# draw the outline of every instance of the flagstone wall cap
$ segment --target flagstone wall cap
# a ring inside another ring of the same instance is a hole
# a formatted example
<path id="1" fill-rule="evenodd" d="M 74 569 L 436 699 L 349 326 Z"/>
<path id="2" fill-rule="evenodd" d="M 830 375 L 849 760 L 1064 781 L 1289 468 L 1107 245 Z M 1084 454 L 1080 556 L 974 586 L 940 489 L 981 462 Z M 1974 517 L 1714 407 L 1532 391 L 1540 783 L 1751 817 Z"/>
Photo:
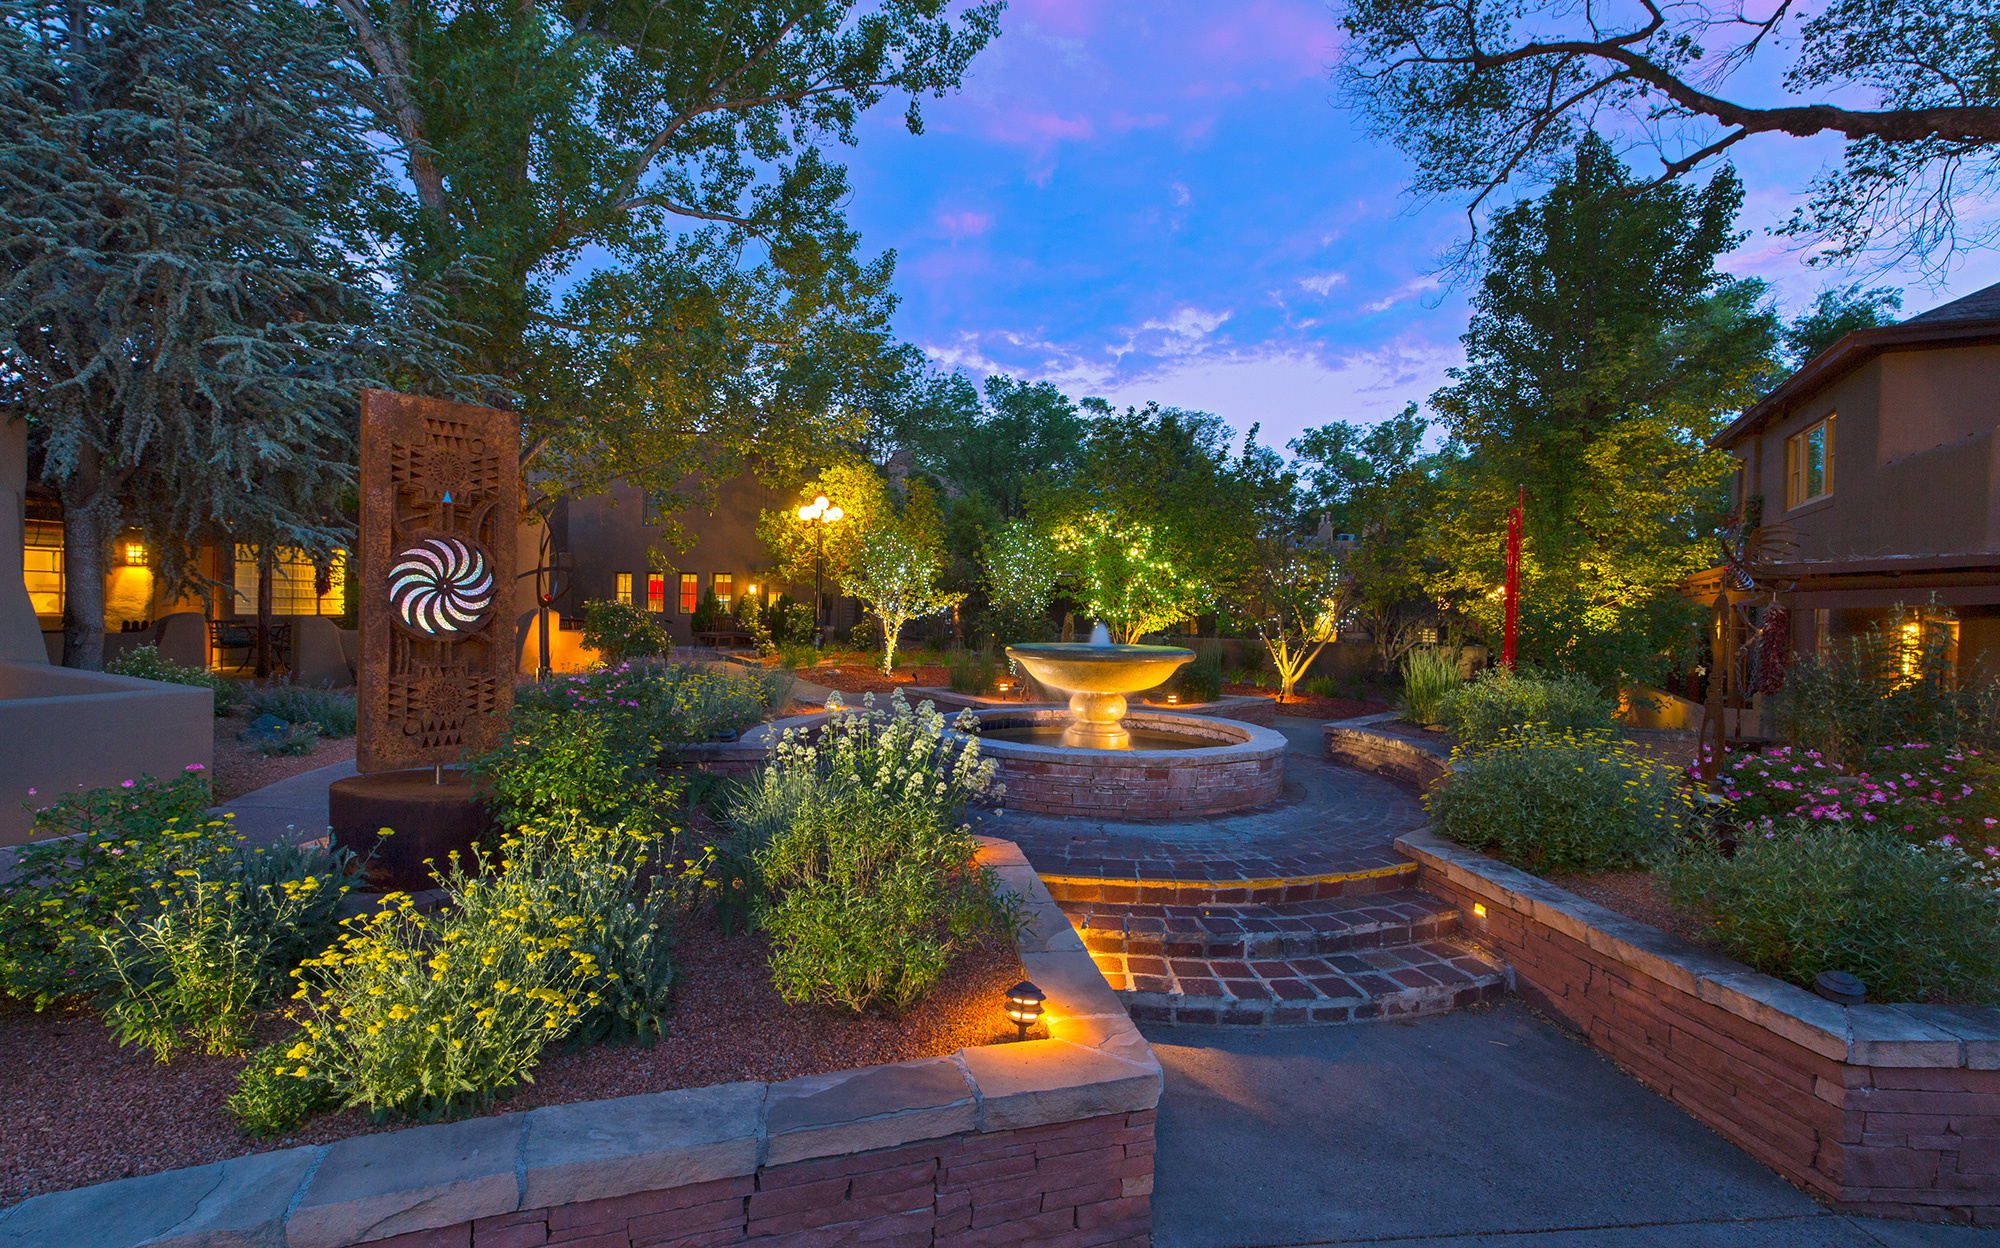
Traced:
<path id="1" fill-rule="evenodd" d="M 1753 1023 L 1821 1055 L 1853 1065 L 1878 1067 L 2000 1069 L 2000 1009 L 1981 1006 L 1940 1006 L 1894 1003 L 1844 1007 L 1660 930 L 1621 916 L 1534 876 L 1445 839 L 1426 829 L 1397 838 L 1395 847 L 1456 887 L 1517 911 L 1659 981 Z"/>
<path id="2" fill-rule="evenodd" d="M 305 1146 L 43 1196 L 0 1212 L 0 1245 L 17 1248 L 285 1248 L 284 1219 L 293 1197 L 325 1149 Z"/>
<path id="3" fill-rule="evenodd" d="M 525 1134 L 522 1207 L 549 1207 L 740 1176 L 755 1170 L 759 1151 L 758 1116 L 768 1086 L 760 1082 L 743 1082 L 549 1107 L 534 1112 Z"/>
<path id="4" fill-rule="evenodd" d="M 974 1132 L 1027 1128 L 1158 1107 L 1162 1079 L 1159 1063 L 1081 946 L 1060 947 L 1022 949 L 1027 972 L 1048 994 L 1052 1038 L 958 1050 L 956 1054 L 767 1083 L 745 1082 L 557 1106 L 354 1137 L 328 1146 L 284 1150 L 38 1197 L 0 1213 L 0 1248 L 140 1248 L 334 1248 L 534 1209 L 751 1175 L 763 1166 L 898 1146 Z M 980 855 L 1022 899 L 1033 929 L 1057 907 L 1011 843 L 981 836 Z"/>

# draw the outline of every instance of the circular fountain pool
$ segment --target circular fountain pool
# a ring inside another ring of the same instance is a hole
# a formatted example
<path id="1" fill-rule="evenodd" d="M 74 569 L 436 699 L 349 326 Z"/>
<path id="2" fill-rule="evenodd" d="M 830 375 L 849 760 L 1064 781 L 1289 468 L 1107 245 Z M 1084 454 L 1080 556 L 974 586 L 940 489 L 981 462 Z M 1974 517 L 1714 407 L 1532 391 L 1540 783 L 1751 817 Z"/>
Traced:
<path id="1" fill-rule="evenodd" d="M 977 711 L 983 755 L 998 763 L 998 779 L 1006 786 L 1003 807 L 1040 813 L 1104 819 L 1152 819 L 1223 813 L 1268 804 L 1281 796 L 1286 739 L 1277 731 L 1241 722 L 1146 710 L 1128 714 L 1121 723 L 1130 740 L 1127 748 L 1091 749 L 1062 744 L 1072 719 L 1067 708 L 1049 707 Z"/>

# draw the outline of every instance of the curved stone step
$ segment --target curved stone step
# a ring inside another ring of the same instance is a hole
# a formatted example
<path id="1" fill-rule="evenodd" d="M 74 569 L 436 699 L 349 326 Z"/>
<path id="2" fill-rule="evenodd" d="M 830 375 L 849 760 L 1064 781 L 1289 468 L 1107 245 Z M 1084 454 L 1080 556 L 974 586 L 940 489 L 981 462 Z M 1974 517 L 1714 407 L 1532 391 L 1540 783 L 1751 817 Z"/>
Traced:
<path id="1" fill-rule="evenodd" d="M 1446 938 L 1458 931 L 1459 911 L 1451 903 L 1408 888 L 1365 894 L 1304 901 L 1235 904 L 1171 905 L 1095 901 L 1059 903 L 1089 951 L 1159 958 L 1297 958 Z"/>
<path id="2" fill-rule="evenodd" d="M 1453 941 L 1434 940 L 1401 947 L 1363 950 L 1317 958 L 1273 959 L 1170 959 L 1095 952 L 1092 957 L 1136 1021 L 1173 1025 L 1291 1026 L 1341 1023 L 1436 1013 L 1502 996 L 1507 989 L 1507 970 L 1472 947 Z"/>

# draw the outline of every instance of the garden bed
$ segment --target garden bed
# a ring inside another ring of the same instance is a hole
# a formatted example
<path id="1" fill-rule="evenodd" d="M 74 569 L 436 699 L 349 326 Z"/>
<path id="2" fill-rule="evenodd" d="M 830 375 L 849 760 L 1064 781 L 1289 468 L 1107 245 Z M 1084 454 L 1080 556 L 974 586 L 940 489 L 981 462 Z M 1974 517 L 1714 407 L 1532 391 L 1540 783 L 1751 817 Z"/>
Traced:
<path id="1" fill-rule="evenodd" d="M 800 671 L 801 677 L 815 684 L 847 694 L 858 695 L 868 693 L 887 694 L 898 688 L 914 686 L 934 687 L 948 684 L 949 674 L 943 666 L 898 667 L 886 676 L 879 668 L 857 664 L 836 663 Z"/>
<path id="2" fill-rule="evenodd" d="M 306 754 L 265 756 L 255 744 L 239 740 L 239 734 L 246 730 L 255 714 L 246 712 L 215 719 L 214 762 L 209 774 L 215 802 L 219 804 L 308 771 L 354 759 L 357 741 L 353 736 L 317 740 Z"/>
<path id="3" fill-rule="evenodd" d="M 726 939 L 710 920 L 695 922 L 681 948 L 683 978 L 675 990 L 675 1014 L 655 1047 L 597 1046 L 575 1054 L 553 1045 L 533 1072 L 536 1080 L 481 1115 L 745 1080 L 770 1081 L 934 1056 L 1015 1037 L 997 1005 L 1004 991 L 1025 976 L 1012 941 L 992 939 L 960 956 L 942 981 L 902 1019 L 854 1018 L 828 1008 L 787 1006 L 777 995 L 766 969 L 764 938 L 739 933 Z M 9 1072 L 0 1106 L 0 1207 L 50 1192 L 283 1148 L 407 1128 L 406 1118 L 375 1124 L 359 1109 L 325 1115 L 282 1137 L 260 1140 L 244 1138 L 224 1104 L 248 1058 L 184 1056 L 165 1066 L 136 1048 L 120 1049 L 100 1016 L 81 1010 L 35 1013 L 23 1005 L 0 1001 L 0 1069 Z M 276 1039 L 288 1026 L 279 1020 L 257 1042 Z"/>
<path id="4" fill-rule="evenodd" d="M 1342 697 L 1326 697 L 1297 691 L 1291 698 L 1280 699 L 1273 693 L 1256 685 L 1240 682 L 1224 682 L 1223 693 L 1229 696 L 1248 696 L 1266 698 L 1276 702 L 1276 714 L 1325 721 L 1346 719 L 1383 712 L 1390 709 L 1386 703 Z"/>

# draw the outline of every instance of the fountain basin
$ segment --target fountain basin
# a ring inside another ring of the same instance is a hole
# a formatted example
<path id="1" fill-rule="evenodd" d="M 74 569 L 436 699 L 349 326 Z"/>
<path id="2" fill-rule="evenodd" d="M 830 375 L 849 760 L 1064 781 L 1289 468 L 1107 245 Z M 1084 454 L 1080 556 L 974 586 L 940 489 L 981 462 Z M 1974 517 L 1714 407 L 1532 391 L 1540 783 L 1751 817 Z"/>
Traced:
<path id="1" fill-rule="evenodd" d="M 1194 659 L 1193 651 L 1176 647 L 1109 644 L 1099 624 L 1090 643 L 1024 643 L 1007 647 L 1007 657 L 1021 664 L 1043 686 L 1068 694 L 1069 718 L 1064 744 L 1087 749 L 1128 749 L 1127 730 L 1120 726 L 1129 709 L 1125 694 L 1153 688 L 1166 681 L 1180 666 Z"/>
<path id="2" fill-rule="evenodd" d="M 997 762 L 997 779 L 1006 786 L 1003 808 L 1095 819 L 1162 819 L 1226 813 L 1273 803 L 1282 794 L 1286 737 L 1274 730 L 1236 721 L 1144 710 L 1126 715 L 1121 728 L 1137 735 L 1130 748 L 1085 748 L 987 736 L 988 729 L 1010 734 L 1023 730 L 1057 738 L 1070 724 L 1070 712 L 1058 707 L 976 711 L 981 727 L 981 754 Z M 1154 733 L 1193 741 L 1192 745 L 1165 749 L 1142 748 Z"/>

